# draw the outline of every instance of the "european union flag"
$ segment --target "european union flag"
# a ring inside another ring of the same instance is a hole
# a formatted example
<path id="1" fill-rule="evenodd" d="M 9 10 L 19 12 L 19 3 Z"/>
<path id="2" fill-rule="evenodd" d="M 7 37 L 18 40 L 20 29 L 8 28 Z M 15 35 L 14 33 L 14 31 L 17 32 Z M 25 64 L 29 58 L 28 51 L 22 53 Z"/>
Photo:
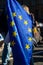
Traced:
<path id="1" fill-rule="evenodd" d="M 32 21 L 30 17 L 22 7 L 16 0 L 7 0 L 7 12 L 8 16 L 7 14 L 8 21 L 8 25 L 10 37 L 12 47 L 11 45 L 12 48 L 12 50 L 14 61 L 14 65 L 30 65 L 30 60 L 32 56 Z"/>

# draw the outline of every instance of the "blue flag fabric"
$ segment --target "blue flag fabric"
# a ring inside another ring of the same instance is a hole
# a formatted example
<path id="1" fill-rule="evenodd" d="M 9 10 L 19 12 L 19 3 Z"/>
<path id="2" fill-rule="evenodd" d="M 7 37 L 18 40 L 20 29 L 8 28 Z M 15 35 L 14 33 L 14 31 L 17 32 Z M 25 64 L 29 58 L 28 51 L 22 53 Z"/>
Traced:
<path id="1" fill-rule="evenodd" d="M 30 61 L 32 56 L 32 23 L 31 16 L 28 14 L 27 13 L 22 7 L 16 0 L 7 0 L 6 5 L 7 3 L 7 12 L 8 16 L 7 14 L 8 21 L 8 25 L 10 38 L 12 50 L 14 61 L 14 65 L 30 65 Z"/>

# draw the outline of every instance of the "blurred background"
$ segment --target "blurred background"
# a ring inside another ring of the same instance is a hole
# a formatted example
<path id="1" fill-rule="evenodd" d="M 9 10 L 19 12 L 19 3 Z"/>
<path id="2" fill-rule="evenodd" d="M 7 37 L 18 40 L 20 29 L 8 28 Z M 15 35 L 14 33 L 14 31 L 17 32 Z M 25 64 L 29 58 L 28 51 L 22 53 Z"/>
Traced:
<path id="1" fill-rule="evenodd" d="M 35 17 L 38 21 L 43 23 L 43 0 L 17 0 L 21 3 L 19 4 L 24 4 L 28 5 L 32 13 L 33 12 L 35 16 Z M 0 16 L 2 14 L 3 10 L 5 7 L 5 0 L 0 0 Z"/>
<path id="2" fill-rule="evenodd" d="M 23 4 L 27 5 L 30 8 L 30 10 L 32 13 L 34 13 L 34 16 L 35 16 L 35 20 L 37 20 L 39 23 L 43 23 L 43 0 L 18 0 L 19 3 L 22 5 Z M 1 17 L 2 13 L 4 14 L 3 11 L 4 11 L 6 5 L 6 0 L 0 0 L 0 17 Z M 0 23 L 0 25 L 3 23 Z M 7 31 L 5 30 L 5 31 Z M 4 22 L 5 23 L 5 22 Z M 5 25 L 5 24 L 4 25 Z M 1 29 L 0 29 L 1 30 Z"/>

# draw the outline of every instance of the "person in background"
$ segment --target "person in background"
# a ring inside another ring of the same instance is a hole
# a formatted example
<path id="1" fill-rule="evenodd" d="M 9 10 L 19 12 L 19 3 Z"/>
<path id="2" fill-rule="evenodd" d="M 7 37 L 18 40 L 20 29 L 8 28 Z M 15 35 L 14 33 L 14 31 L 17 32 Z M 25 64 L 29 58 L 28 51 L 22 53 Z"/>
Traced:
<path id="1" fill-rule="evenodd" d="M 11 52 L 10 42 L 8 42 L 9 39 L 11 38 L 7 37 L 9 35 L 9 31 L 5 38 L 4 43 L 4 47 L 2 55 L 2 65 L 5 65 L 9 64 Z M 6 40 L 7 40 L 8 41 L 6 41 Z"/>
<path id="2" fill-rule="evenodd" d="M 2 65 L 7 65 L 7 64 L 9 60 L 11 51 L 10 42 L 8 44 L 7 40 L 5 43 L 6 36 L 8 31 L 7 20 L 5 10 L 5 8 L 2 14 L 0 20 L 1 18 L 0 23 L 0 32 L 3 34 L 4 38 L 4 48 L 2 54 Z"/>
<path id="3" fill-rule="evenodd" d="M 37 31 L 34 33 L 36 41 L 38 42 L 42 40 L 42 38 L 40 34 L 41 33 L 38 21 L 36 21 L 36 27 Z M 36 32 L 37 32 L 37 33 L 36 34 Z"/>

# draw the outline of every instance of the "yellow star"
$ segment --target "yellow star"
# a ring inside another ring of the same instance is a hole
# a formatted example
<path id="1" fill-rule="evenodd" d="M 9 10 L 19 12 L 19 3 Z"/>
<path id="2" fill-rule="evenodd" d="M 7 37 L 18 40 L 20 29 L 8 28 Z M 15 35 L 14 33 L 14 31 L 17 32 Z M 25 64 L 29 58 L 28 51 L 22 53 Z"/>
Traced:
<path id="1" fill-rule="evenodd" d="M 22 20 L 22 16 L 20 15 L 17 17 L 21 20 Z"/>
<path id="2" fill-rule="evenodd" d="M 24 24 L 27 25 L 29 23 L 26 21 L 24 21 Z"/>
<path id="3" fill-rule="evenodd" d="M 34 27 L 33 32 L 36 33 L 38 32 L 36 27 Z"/>
<path id="4" fill-rule="evenodd" d="M 10 21 L 10 26 L 14 26 L 15 24 L 13 20 L 11 23 Z"/>
<path id="5" fill-rule="evenodd" d="M 32 38 L 30 37 L 27 39 L 30 41 L 32 41 Z"/>
<path id="6" fill-rule="evenodd" d="M 15 18 L 16 14 L 15 12 L 11 14 L 13 15 L 11 16 L 14 16 Z"/>
<path id="7" fill-rule="evenodd" d="M 26 44 L 25 48 L 28 49 L 30 48 L 30 45 Z"/>
<path id="8" fill-rule="evenodd" d="M 13 41 L 12 40 L 10 45 L 13 46 L 15 45 L 15 42 Z"/>
<path id="9" fill-rule="evenodd" d="M 12 34 L 15 38 L 17 34 L 18 33 L 14 32 Z"/>
<path id="10" fill-rule="evenodd" d="M 28 32 L 32 32 L 32 29 L 30 28 L 28 28 Z"/>

